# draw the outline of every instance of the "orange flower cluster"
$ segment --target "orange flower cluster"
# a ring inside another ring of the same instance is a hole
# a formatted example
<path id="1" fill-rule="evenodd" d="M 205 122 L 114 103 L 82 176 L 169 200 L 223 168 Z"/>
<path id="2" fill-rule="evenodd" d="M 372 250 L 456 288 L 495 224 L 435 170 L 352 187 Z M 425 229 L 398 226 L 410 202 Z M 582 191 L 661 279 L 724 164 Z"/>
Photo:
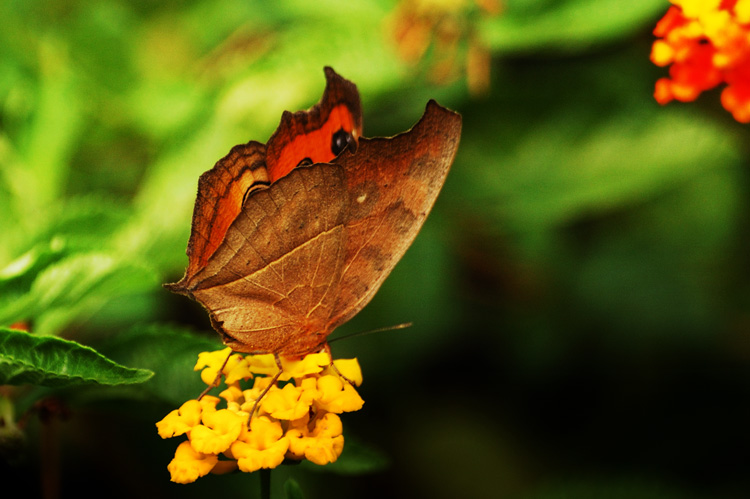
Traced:
<path id="1" fill-rule="evenodd" d="M 333 361 L 327 352 L 309 354 L 298 362 L 281 358 L 279 367 L 273 355 L 231 355 L 228 348 L 220 351 L 200 353 L 195 369 L 201 371 L 201 379 L 211 388 L 220 374 L 228 387 L 217 396 L 206 396 L 186 402 L 156 424 L 160 436 L 165 439 L 186 434 L 188 439 L 178 446 L 174 458 L 168 467 L 173 482 L 189 483 L 209 473 L 221 474 L 233 471 L 253 472 L 263 468 L 275 468 L 285 460 L 308 460 L 319 465 L 335 462 L 344 448 L 343 427 L 338 414 L 361 409 L 363 401 L 354 387 L 362 383 L 362 374 L 356 359 L 341 359 Z M 218 408 L 221 402 L 227 407 Z M 242 387 L 247 382 L 251 387 Z"/>
<path id="2" fill-rule="evenodd" d="M 674 99 L 685 102 L 693 101 L 703 92 L 723 83 L 727 85 L 720 94 L 723 107 L 729 111 L 738 122 L 750 123 L 750 0 L 670 0 L 673 5 L 657 24 L 653 32 L 659 39 L 652 44 L 651 61 L 658 66 L 669 66 L 669 78 L 661 78 L 656 82 L 654 97 L 662 105 Z"/>

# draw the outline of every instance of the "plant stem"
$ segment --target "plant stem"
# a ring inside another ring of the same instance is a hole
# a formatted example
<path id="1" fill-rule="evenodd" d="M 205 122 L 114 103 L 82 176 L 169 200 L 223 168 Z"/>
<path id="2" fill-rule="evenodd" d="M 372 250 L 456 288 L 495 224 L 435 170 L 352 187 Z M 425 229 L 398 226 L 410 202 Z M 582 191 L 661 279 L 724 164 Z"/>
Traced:
<path id="1" fill-rule="evenodd" d="M 271 499 L 271 469 L 262 468 L 258 471 L 260 471 L 260 486 L 261 490 L 260 495 L 261 499 Z"/>

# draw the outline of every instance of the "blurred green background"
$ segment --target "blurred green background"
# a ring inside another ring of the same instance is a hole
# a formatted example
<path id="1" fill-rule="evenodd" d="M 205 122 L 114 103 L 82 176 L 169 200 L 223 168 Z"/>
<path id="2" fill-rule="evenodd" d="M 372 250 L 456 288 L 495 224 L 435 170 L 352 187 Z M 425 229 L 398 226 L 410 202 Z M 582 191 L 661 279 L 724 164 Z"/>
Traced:
<path id="1" fill-rule="evenodd" d="M 464 127 L 458 155 L 443 191 L 421 234 L 370 305 L 334 336 L 412 321 L 413 328 L 333 342 L 336 357 L 358 356 L 364 372 L 364 410 L 343 416 L 348 454 L 372 455 L 390 464 L 362 475 L 355 464 L 336 471 L 296 465 L 273 472 L 273 488 L 280 498 L 285 477 L 297 479 L 307 497 L 746 498 L 750 492 L 748 420 L 750 413 L 750 329 L 748 128 L 733 121 L 713 90 L 691 104 L 656 105 L 652 85 L 666 71 L 649 63 L 651 30 L 670 5 L 664 0 L 351 1 L 147 0 L 2 0 L 0 12 L 0 325 L 25 320 L 36 334 L 54 334 L 92 346 L 125 365 L 154 369 L 150 382 L 125 388 L 49 389 L 17 386 L 2 393 L 15 401 L 16 418 L 23 419 L 25 440 L 0 465 L 6 490 L 19 485 L 28 497 L 39 497 L 42 468 L 58 470 L 61 498 L 96 493 L 111 497 L 204 497 L 208 493 L 257 497 L 257 476 L 208 476 L 191 485 L 172 485 L 166 468 L 179 439 L 160 440 L 153 423 L 201 389 L 191 367 L 199 350 L 220 345 L 198 305 L 159 286 L 181 278 L 198 176 L 237 143 L 268 139 L 284 110 L 306 109 L 321 98 L 326 64 L 357 84 L 363 99 L 365 136 L 392 135 L 410 128 L 431 98 L 463 114 Z M 52 417 L 52 440 L 40 420 L 39 414 Z"/>

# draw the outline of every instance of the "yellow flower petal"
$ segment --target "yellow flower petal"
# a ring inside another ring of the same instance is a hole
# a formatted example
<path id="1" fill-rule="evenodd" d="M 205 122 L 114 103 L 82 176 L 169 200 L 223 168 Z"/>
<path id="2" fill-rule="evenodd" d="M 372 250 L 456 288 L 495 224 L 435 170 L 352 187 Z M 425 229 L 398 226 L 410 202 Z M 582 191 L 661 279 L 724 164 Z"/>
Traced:
<path id="1" fill-rule="evenodd" d="M 750 24 L 750 0 L 738 0 L 734 7 L 734 11 L 737 19 L 739 23 L 746 24 Z"/>
<path id="2" fill-rule="evenodd" d="M 234 443 L 238 447 L 236 452 L 240 457 L 237 462 L 239 469 L 244 472 L 253 472 L 262 468 L 269 469 L 275 468 L 283 462 L 289 443 L 286 438 L 277 442 L 268 448 L 261 450 L 255 449 L 248 445 L 241 442 Z"/>
<path id="3" fill-rule="evenodd" d="M 314 379 L 310 378 L 303 381 L 302 386 L 298 387 L 291 383 L 287 383 L 283 388 L 279 389 L 275 387 L 270 390 L 261 402 L 261 409 L 276 419 L 287 420 L 299 419 L 307 413 L 317 393 L 315 389 L 316 384 Z"/>
<path id="4" fill-rule="evenodd" d="M 652 44 L 651 61 L 658 66 L 665 66 L 672 63 L 674 59 L 675 51 L 671 45 L 662 40 L 657 40 Z"/>
<path id="5" fill-rule="evenodd" d="M 275 360 L 275 356 L 272 354 L 262 354 L 260 355 L 250 355 L 246 356 L 249 371 L 256 374 L 271 376 L 275 375 L 279 370 Z"/>
<path id="6" fill-rule="evenodd" d="M 283 460 L 289 445 L 289 440 L 283 437 L 283 431 L 279 422 L 273 421 L 267 417 L 262 416 L 251 420 L 249 431 L 245 425 L 238 440 L 231 445 L 231 453 L 236 459 L 240 470 L 246 472 L 252 472 L 262 468 L 273 468 L 279 465 Z"/>
<path id="7" fill-rule="evenodd" d="M 220 369 L 222 369 L 222 373 L 226 378 L 228 384 L 244 379 L 252 377 L 245 359 L 241 354 L 230 355 L 232 349 L 227 348 L 212 352 L 203 352 L 199 354 L 198 360 L 194 368 L 195 371 L 201 370 L 201 378 L 205 384 L 210 385 L 214 382 Z"/>
<path id="8" fill-rule="evenodd" d="M 343 450 L 344 438 L 342 434 L 343 428 L 339 417 L 332 413 L 327 413 L 314 422 L 314 427 L 311 432 L 307 425 L 295 425 L 287 431 L 287 437 L 289 441 L 287 456 L 293 459 L 301 459 L 305 458 L 316 464 L 322 465 L 336 461 Z"/>
<path id="9" fill-rule="evenodd" d="M 330 355 L 326 351 L 322 352 L 309 354 L 298 360 L 289 360 L 282 357 L 281 361 L 283 372 L 280 379 L 285 380 L 293 378 L 300 378 L 308 375 L 320 373 L 325 367 L 330 365 L 331 361 Z"/>
<path id="10" fill-rule="evenodd" d="M 216 407 L 220 401 L 219 397 L 205 395 L 199 400 L 200 403 L 203 417 L 207 412 L 216 412 Z"/>
<path id="11" fill-rule="evenodd" d="M 225 378 L 225 383 L 229 385 L 244 379 L 249 379 L 253 377 L 253 373 L 249 370 L 249 365 L 246 359 L 240 357 L 237 362 L 232 362 L 234 356 L 227 365 L 223 371 Z"/>
<path id="12" fill-rule="evenodd" d="M 317 404 L 321 409 L 338 414 L 344 412 L 356 411 L 362 408 L 364 402 L 354 387 L 350 383 L 335 375 L 326 375 L 317 379 L 317 387 L 320 394 L 316 401 Z"/>
<path id="13" fill-rule="evenodd" d="M 195 451 L 188 441 L 181 443 L 176 450 L 175 456 L 168 466 L 168 469 L 171 475 L 171 481 L 178 483 L 190 483 L 207 474 L 212 470 L 218 461 L 218 456 L 210 454 L 205 454 Z"/>
<path id="14" fill-rule="evenodd" d="M 233 442 L 237 440 L 247 419 L 227 409 L 221 409 L 221 410 L 205 413 L 202 418 L 203 424 L 195 427 L 190 430 L 189 435 L 190 443 L 195 450 L 202 453 L 211 454 L 217 454 L 229 449 Z"/>
<path id="15" fill-rule="evenodd" d="M 240 389 L 238 382 L 229 386 L 218 395 L 222 398 L 229 402 L 234 402 L 241 403 L 244 399 L 243 391 Z"/>
<path id="16" fill-rule="evenodd" d="M 363 377 L 361 368 L 356 358 L 351 359 L 336 359 L 333 363 L 337 371 L 348 380 L 355 384 L 356 386 L 360 386 L 363 381 Z"/>
<path id="17" fill-rule="evenodd" d="M 247 390 L 243 390 L 243 397 L 244 401 L 240 404 L 241 411 L 248 413 L 253 410 L 256 402 L 264 391 L 270 384 L 272 378 L 268 377 L 255 377 L 253 383 L 253 388 Z"/>
<path id="18" fill-rule="evenodd" d="M 719 6 L 721 0 L 672 0 L 672 3 L 681 7 L 685 17 L 696 18 L 708 12 L 716 10 Z"/>
<path id="19" fill-rule="evenodd" d="M 172 411 L 160 421 L 156 423 L 158 434 L 163 438 L 168 438 L 184 434 L 200 423 L 202 409 L 200 403 L 196 400 L 189 400 L 182 405 L 179 409 Z"/>
<path id="20" fill-rule="evenodd" d="M 336 461 L 343 451 L 344 443 L 344 438 L 342 434 L 338 436 L 328 440 L 318 439 L 310 444 L 305 451 L 305 458 L 317 465 L 325 465 Z"/>

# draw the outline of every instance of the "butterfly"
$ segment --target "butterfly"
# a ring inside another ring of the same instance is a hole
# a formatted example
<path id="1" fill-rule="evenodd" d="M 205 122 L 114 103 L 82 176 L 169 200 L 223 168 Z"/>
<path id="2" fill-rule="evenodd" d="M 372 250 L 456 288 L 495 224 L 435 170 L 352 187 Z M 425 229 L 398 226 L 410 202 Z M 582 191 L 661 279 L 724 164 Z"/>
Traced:
<path id="1" fill-rule="evenodd" d="M 283 112 L 279 127 L 264 144 L 253 141 L 235 147 L 200 177 L 187 249 L 188 265 L 182 280 L 164 286 L 197 301 L 207 310 L 214 328 L 233 351 L 299 357 L 326 348 L 328 335 L 367 305 L 416 236 L 436 200 L 458 149 L 462 117 L 430 100 L 421 119 L 407 132 L 388 138 L 363 138 L 361 101 L 355 85 L 326 66 L 326 87 L 320 102 L 307 111 Z"/>

